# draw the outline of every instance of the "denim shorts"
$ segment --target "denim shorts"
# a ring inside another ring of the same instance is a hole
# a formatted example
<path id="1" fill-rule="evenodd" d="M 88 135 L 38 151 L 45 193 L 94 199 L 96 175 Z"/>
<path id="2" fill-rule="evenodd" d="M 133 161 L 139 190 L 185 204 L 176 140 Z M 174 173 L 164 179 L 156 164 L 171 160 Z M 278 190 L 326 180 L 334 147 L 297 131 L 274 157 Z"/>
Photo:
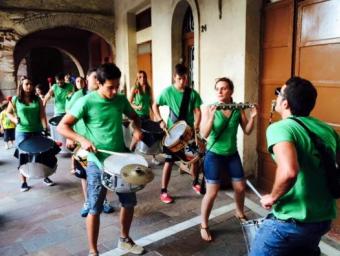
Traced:
<path id="1" fill-rule="evenodd" d="M 212 184 L 221 184 L 221 175 L 223 172 L 227 172 L 232 181 L 242 181 L 244 178 L 244 172 L 239 154 L 237 152 L 231 155 L 227 156 L 217 154 L 207 150 L 204 160 L 204 175 L 207 183 Z"/>
<path id="2" fill-rule="evenodd" d="M 101 183 L 101 178 L 102 172 L 95 163 L 90 161 L 86 169 L 87 179 L 87 189 L 88 201 L 90 209 L 89 214 L 95 215 L 101 213 L 103 208 L 103 203 L 106 196 L 107 190 Z M 133 208 L 137 204 L 136 193 L 135 192 L 131 193 L 116 193 L 118 197 L 122 207 L 127 208 Z"/>

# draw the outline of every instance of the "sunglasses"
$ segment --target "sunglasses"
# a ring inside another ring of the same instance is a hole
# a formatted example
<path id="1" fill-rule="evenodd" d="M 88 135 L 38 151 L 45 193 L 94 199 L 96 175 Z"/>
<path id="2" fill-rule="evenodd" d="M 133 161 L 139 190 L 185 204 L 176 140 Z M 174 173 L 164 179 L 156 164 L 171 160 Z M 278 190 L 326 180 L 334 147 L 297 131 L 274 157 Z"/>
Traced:
<path id="1" fill-rule="evenodd" d="M 284 98 L 285 96 L 281 91 L 281 87 L 277 87 L 275 90 L 275 95 L 278 96 L 278 95 Z"/>

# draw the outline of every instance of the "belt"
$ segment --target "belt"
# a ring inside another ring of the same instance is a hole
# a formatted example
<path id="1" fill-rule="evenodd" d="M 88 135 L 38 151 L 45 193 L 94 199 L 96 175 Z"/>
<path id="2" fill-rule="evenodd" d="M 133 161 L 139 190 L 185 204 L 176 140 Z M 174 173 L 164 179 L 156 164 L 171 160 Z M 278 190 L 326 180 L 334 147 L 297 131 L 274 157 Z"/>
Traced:
<path id="1" fill-rule="evenodd" d="M 306 224 L 293 218 L 290 218 L 285 220 L 279 219 L 276 217 L 271 213 L 266 217 L 266 219 L 270 219 L 279 221 L 289 223 L 301 225 Z"/>

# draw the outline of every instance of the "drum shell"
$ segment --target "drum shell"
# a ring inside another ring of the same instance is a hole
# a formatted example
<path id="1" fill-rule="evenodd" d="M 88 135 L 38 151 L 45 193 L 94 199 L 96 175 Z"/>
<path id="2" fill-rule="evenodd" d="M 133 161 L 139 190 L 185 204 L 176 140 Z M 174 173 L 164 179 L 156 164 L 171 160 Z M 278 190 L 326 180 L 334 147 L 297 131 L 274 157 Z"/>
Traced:
<path id="1" fill-rule="evenodd" d="M 20 173 L 24 176 L 30 179 L 38 179 L 45 178 L 51 175 L 56 172 L 57 166 L 56 164 L 54 168 L 47 167 L 49 166 L 36 162 L 29 162 L 25 164 L 20 166 L 19 169 Z"/>
<path id="2" fill-rule="evenodd" d="M 174 142 L 170 145 L 166 145 L 165 142 L 165 141 L 167 137 L 164 137 L 162 142 L 164 146 L 168 148 L 170 151 L 174 153 L 177 152 L 185 147 L 193 137 L 193 133 L 191 127 L 187 125 L 182 135 Z M 171 133 L 171 129 L 170 128 L 169 133 Z"/>
<path id="3" fill-rule="evenodd" d="M 49 121 L 51 136 L 51 137 L 54 141 L 61 142 L 62 144 L 60 154 L 70 154 L 71 152 L 67 149 L 66 144 L 66 138 L 57 132 L 57 126 L 59 123 L 61 119 L 61 116 L 56 116 L 52 118 Z"/>
<path id="4" fill-rule="evenodd" d="M 101 176 L 102 180 L 102 185 L 108 189 L 115 192 L 122 193 L 130 193 L 135 192 L 144 188 L 144 185 L 136 185 L 130 184 L 124 181 L 120 174 L 123 167 L 130 164 L 139 164 L 144 166 L 148 165 L 144 157 L 137 154 L 131 153 L 116 153 L 105 159 L 104 164 L 104 169 Z"/>
<path id="5" fill-rule="evenodd" d="M 146 186 L 142 185 L 136 185 L 130 184 L 124 181 L 119 174 L 112 174 L 104 170 L 102 174 L 102 184 L 103 186 L 111 191 L 119 193 L 130 193 L 138 191 L 144 188 Z"/>
<path id="6" fill-rule="evenodd" d="M 154 122 L 148 119 L 142 119 L 142 127 L 143 139 L 137 143 L 136 148 L 136 150 L 140 152 L 141 153 L 148 155 L 156 155 L 162 153 L 162 148 L 161 141 L 164 135 L 164 131 L 160 128 L 160 124 L 156 122 Z"/>
<path id="7" fill-rule="evenodd" d="M 257 219 L 251 220 L 241 223 L 241 225 L 243 234 L 247 248 L 248 254 L 250 251 L 250 250 L 252 243 L 253 242 L 257 231 L 260 227 L 262 224 L 264 220 L 264 218 L 261 218 Z"/>

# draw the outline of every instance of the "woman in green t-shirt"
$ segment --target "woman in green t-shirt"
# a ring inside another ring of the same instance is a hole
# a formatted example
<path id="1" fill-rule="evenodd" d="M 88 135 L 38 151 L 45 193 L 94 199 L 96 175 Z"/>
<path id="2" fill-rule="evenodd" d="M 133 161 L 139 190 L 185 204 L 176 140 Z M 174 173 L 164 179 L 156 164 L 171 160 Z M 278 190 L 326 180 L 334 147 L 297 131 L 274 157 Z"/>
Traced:
<path id="1" fill-rule="evenodd" d="M 246 217 L 244 213 L 244 206 L 245 190 L 244 173 L 240 157 L 237 150 L 237 133 L 238 127 L 240 124 L 245 134 L 249 135 L 254 127 L 254 120 L 257 113 L 256 106 L 250 110 L 250 115 L 248 120 L 244 111 L 239 109 L 231 110 L 216 110 L 216 103 L 207 108 L 205 112 L 202 116 L 201 128 L 201 132 L 204 137 L 208 138 L 207 149 L 204 161 L 204 174 L 206 182 L 206 193 L 202 199 L 201 210 L 202 219 L 200 232 L 203 240 L 210 242 L 212 237 L 208 228 L 208 219 L 213 206 L 214 201 L 220 188 L 221 180 L 221 173 L 226 172 L 231 179 L 233 188 L 235 193 L 235 198 L 236 210 L 235 217 L 242 221 L 247 221 Z M 217 79 L 215 86 L 217 103 L 233 103 L 232 96 L 234 89 L 233 82 L 229 79 L 225 77 Z"/>
<path id="2" fill-rule="evenodd" d="M 47 129 L 47 121 L 44 107 L 40 98 L 35 95 L 35 91 L 34 87 L 32 83 L 29 79 L 25 78 L 20 81 L 18 88 L 18 95 L 13 97 L 12 102 L 7 108 L 8 116 L 17 126 L 15 131 L 16 145 L 18 145 L 24 140 L 36 135 L 40 135 L 43 130 Z M 24 192 L 29 190 L 29 186 L 27 184 L 26 177 L 20 174 L 21 183 L 21 191 Z M 49 186 L 54 185 L 54 184 L 47 176 L 44 180 L 44 183 Z"/>
<path id="3" fill-rule="evenodd" d="M 151 87 L 148 82 L 146 71 L 140 70 L 137 74 L 136 82 L 132 89 L 130 94 L 129 101 L 132 107 L 136 112 L 141 120 L 142 126 L 143 129 L 143 123 L 150 121 L 150 111 L 152 111 L 152 106 L 153 102 L 152 91 Z M 138 143 L 132 138 L 130 149 L 133 151 L 136 145 Z M 153 154 L 152 164 L 159 165 L 160 163 Z"/>

